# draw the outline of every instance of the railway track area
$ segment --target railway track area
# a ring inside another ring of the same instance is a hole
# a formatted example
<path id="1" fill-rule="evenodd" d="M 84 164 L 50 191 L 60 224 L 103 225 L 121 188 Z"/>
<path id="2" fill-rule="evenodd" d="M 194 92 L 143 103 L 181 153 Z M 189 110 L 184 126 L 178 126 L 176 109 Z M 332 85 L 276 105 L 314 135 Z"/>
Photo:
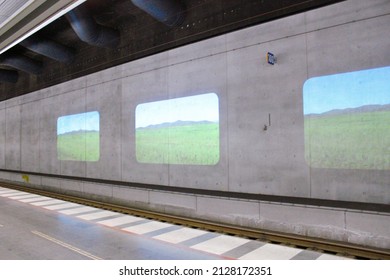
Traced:
<path id="1" fill-rule="evenodd" d="M 318 252 L 337 255 L 354 259 L 390 260 L 390 250 L 375 248 L 370 248 L 348 243 L 339 242 L 297 235 L 258 229 L 248 228 L 193 219 L 178 216 L 159 213 L 146 210 L 137 209 L 73 196 L 32 188 L 12 183 L 4 182 L 0 182 L 0 187 L 16 190 L 66 201 L 115 212 L 178 225 L 231 235 L 276 244 L 280 244 L 302 249 L 312 250 Z"/>

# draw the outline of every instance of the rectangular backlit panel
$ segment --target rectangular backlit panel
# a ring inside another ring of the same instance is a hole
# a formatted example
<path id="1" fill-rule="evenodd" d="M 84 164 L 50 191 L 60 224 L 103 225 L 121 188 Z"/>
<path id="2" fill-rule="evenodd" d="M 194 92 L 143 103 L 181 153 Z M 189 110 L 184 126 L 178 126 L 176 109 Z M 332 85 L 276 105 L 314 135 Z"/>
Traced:
<path id="1" fill-rule="evenodd" d="M 306 160 L 310 166 L 318 168 L 390 170 L 390 67 L 383 67 L 371 69 L 312 78 L 306 81 L 303 88 L 305 131 L 305 148 Z"/>
<path id="2" fill-rule="evenodd" d="M 218 97 L 214 92 L 200 95 L 172 99 L 140 104 L 136 109 L 136 157 L 138 162 L 144 163 L 167 164 L 200 165 L 214 165 L 218 163 L 219 159 L 219 102 Z"/>
<path id="3" fill-rule="evenodd" d="M 81 161 L 98 161 L 100 156 L 100 117 L 98 111 L 63 116 L 57 119 L 57 154 L 58 160 Z"/>

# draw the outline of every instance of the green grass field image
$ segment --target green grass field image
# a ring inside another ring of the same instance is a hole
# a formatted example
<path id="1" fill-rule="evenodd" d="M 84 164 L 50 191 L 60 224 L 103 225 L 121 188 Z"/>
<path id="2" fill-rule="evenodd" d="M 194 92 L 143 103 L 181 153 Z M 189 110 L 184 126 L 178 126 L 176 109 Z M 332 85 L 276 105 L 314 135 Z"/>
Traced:
<path id="1" fill-rule="evenodd" d="M 365 169 L 390 170 L 390 110 L 388 111 L 382 111 L 366 113 L 345 114 L 343 115 L 323 117 L 313 117 L 305 119 L 305 144 L 307 148 L 306 153 L 306 159 L 312 167 L 323 168 L 358 169 Z"/>
<path id="2" fill-rule="evenodd" d="M 205 165 L 213 165 L 219 162 L 219 124 L 215 123 L 206 124 L 202 123 L 195 123 L 186 125 L 174 125 L 167 127 L 137 129 L 136 136 L 137 150 L 136 148 L 137 161 L 145 163 L 159 163 L 182 164 Z"/>
<path id="3" fill-rule="evenodd" d="M 308 79 L 304 86 L 304 104 L 305 154 L 306 160 L 310 166 L 316 168 L 351 169 L 390 170 L 390 67 L 386 67 Z"/>
<path id="4" fill-rule="evenodd" d="M 141 104 L 136 108 L 136 155 L 137 161 L 143 163 L 166 164 L 201 165 L 214 165 L 218 163 L 220 155 L 219 138 L 219 113 L 218 98 L 215 93 L 207 94 Z"/>
<path id="5" fill-rule="evenodd" d="M 100 157 L 100 144 L 99 121 L 99 112 L 89 112 L 80 114 L 64 116 L 57 119 L 57 156 L 58 160 L 77 161 L 98 161 Z"/>

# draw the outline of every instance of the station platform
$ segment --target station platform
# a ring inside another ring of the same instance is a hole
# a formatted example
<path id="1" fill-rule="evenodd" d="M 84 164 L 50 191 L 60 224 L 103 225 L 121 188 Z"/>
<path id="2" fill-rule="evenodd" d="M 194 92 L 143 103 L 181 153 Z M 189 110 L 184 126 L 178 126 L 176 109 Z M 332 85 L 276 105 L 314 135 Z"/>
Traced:
<path id="1" fill-rule="evenodd" d="M 274 244 L 190 228 L 100 209 L 20 191 L 13 190 L 0 187 L 0 260 L 74 260 L 101 259 L 121 260 L 125 259 L 140 260 L 224 260 L 229 259 L 252 260 L 340 260 L 348 258 L 340 256 Z"/>

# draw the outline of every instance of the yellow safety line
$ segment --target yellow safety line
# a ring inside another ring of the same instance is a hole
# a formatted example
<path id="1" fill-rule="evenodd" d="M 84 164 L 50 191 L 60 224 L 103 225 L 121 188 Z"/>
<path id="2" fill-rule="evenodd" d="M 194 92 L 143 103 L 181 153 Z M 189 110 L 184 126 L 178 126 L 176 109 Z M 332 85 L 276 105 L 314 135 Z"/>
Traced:
<path id="1" fill-rule="evenodd" d="M 32 231 L 32 233 L 41 237 L 47 240 L 57 244 L 68 249 L 87 257 L 94 260 L 102 260 L 102 258 L 98 257 L 87 252 L 83 250 L 78 248 L 59 240 L 42 233 L 37 231 Z"/>

